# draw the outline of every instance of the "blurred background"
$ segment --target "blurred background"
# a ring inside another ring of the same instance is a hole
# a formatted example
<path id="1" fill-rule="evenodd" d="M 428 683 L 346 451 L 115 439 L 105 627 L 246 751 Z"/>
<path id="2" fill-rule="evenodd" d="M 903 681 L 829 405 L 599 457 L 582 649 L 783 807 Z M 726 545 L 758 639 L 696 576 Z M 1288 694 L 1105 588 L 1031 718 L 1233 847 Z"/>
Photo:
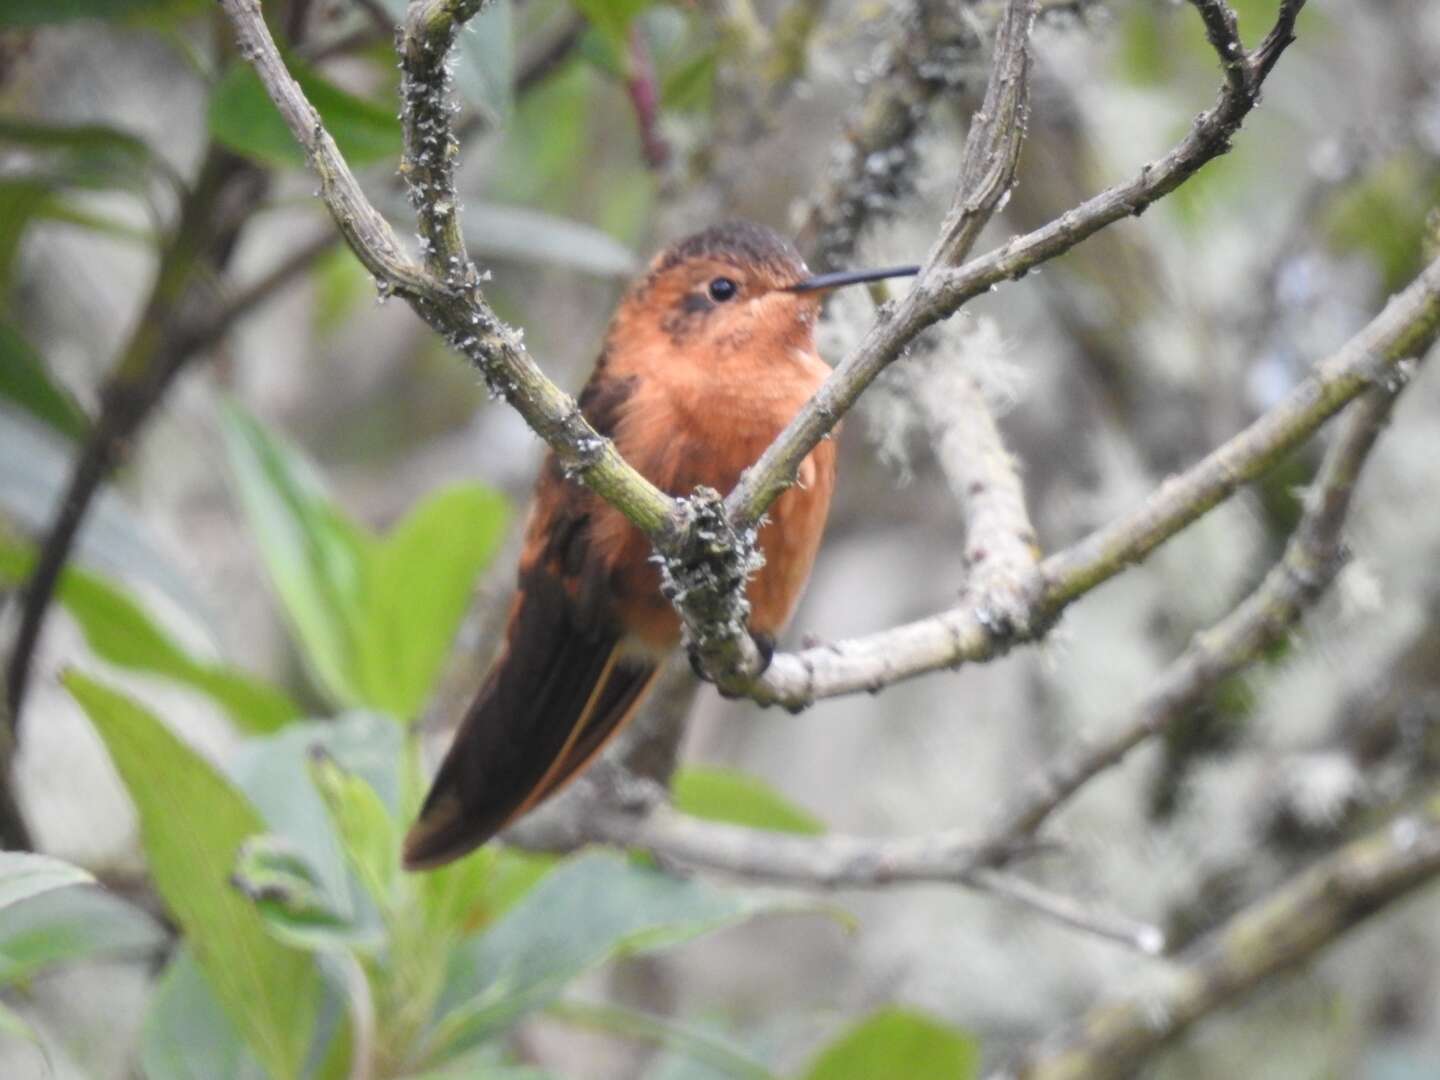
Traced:
<path id="1" fill-rule="evenodd" d="M 416 718 L 432 763 L 490 656 L 511 587 L 517 529 L 543 446 L 399 300 L 386 301 L 334 236 L 303 162 L 210 4 L 10 0 L 0 15 L 0 493 L 0 535 L 18 553 L 44 536 L 114 371 L 176 360 L 87 516 L 73 564 L 124 590 L 185 654 L 264 682 L 313 718 L 356 705 L 325 670 L 295 586 L 276 504 L 326 497 L 358 527 L 383 535 L 437 490 L 478 483 L 486 524 Z M 1126 220 L 937 328 L 924 377 L 902 363 L 868 394 L 842 434 L 841 480 L 824 549 L 787 643 L 842 639 L 926 615 L 959 597 L 963 526 L 913 407 L 916 394 L 943 395 L 949 365 L 980 379 L 1019 461 L 1042 547 L 1054 551 L 1124 510 L 1266 409 L 1377 312 L 1421 268 L 1427 216 L 1440 198 L 1440 9 L 1425 0 L 1313 0 L 1233 150 L 1139 219 Z M 584 382 L 619 294 L 658 246 L 707 224 L 742 216 L 800 236 L 814 265 L 904 263 L 922 258 L 950 199 L 967 117 L 983 88 L 995 2 L 496 0 L 462 37 L 456 62 L 465 227 L 474 255 L 494 274 L 486 295 L 552 377 L 572 392 Z M 1421 367 L 1365 472 L 1348 535 L 1352 559 L 1299 634 L 1083 792 L 1049 827 L 1064 849 L 1026 869 L 1039 880 L 1191 940 L 1425 786 L 1440 768 L 1439 376 Z M 786 714 L 699 690 L 681 749 L 685 765 L 746 774 L 822 827 L 877 836 L 983 824 L 1022 780 L 1079 736 L 1118 726 L 1162 666 L 1260 580 L 1294 523 L 1323 438 L 1070 610 L 1043 642 L 999 660 Z M 991 1064 L 1095 1001 L 1163 980 L 1166 965 L 994 899 L 943 886 L 825 896 L 854 921 L 819 913 L 768 916 L 581 975 L 572 994 L 686 1022 L 790 1076 L 851 1023 L 885 1006 L 913 1009 L 967 1034 Z M 1165 152 L 1214 99 L 1221 76 L 1194 9 L 1177 2 L 1048 3 L 1037 27 L 1031 121 L 1016 192 L 979 247 L 1041 224 Z M 1440 908 L 1431 892 L 1358 929 L 1314 966 L 1195 1031 L 1147 1075 L 1416 1078 L 1440 1075 Z M 61 670 L 96 672 L 228 771 L 255 737 L 217 695 L 98 649 L 81 604 L 56 606 L 38 643 L 25 707 L 15 786 L 38 847 L 143 898 L 147 862 L 131 797 Z M 414 229 L 395 175 L 399 146 L 391 0 L 293 0 L 264 6 L 368 192 L 407 238 Z M 40 1033 L 57 1076 L 159 1075 L 142 1053 L 163 948 L 37 972 L 4 999 Z M 560 1011 L 535 1014 L 503 1035 L 507 1055 L 560 1078 L 730 1076 L 665 1041 L 589 1031 Z M 870 323 L 872 301 L 856 289 L 833 300 L 821 330 L 822 353 L 837 362 Z M 887 84 L 905 99 L 909 122 L 869 144 L 866 105 Z M 285 276 L 193 349 L 185 335 L 281 268 Z M 32 1046 L 0 1037 L 5 1076 L 42 1076 Z M 1235 3 L 1247 44 L 1274 21 L 1275 0 Z M 18 622 L 16 555 L 0 637 L 8 655 Z M 834 225 L 846 192 L 860 229 Z M 158 266 L 174 272 L 157 309 Z"/>

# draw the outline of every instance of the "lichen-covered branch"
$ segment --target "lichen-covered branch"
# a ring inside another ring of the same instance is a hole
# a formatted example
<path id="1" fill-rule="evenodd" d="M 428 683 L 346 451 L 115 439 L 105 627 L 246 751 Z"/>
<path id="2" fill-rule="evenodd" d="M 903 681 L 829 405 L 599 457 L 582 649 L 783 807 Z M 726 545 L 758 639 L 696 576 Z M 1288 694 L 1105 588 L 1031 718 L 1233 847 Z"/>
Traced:
<path id="1" fill-rule="evenodd" d="M 483 0 L 411 0 L 400 42 L 402 80 L 401 84 L 404 154 L 400 169 L 418 220 L 426 267 L 434 277 L 455 289 L 477 286 L 479 277 L 469 258 L 461 231 L 459 202 L 453 174 L 460 147 L 452 131 L 449 56 L 457 32 L 480 10 Z"/>
<path id="2" fill-rule="evenodd" d="M 1403 377 L 1403 362 L 1426 349 L 1440 325 L 1440 263 L 1432 263 L 1373 320 L 1271 410 L 1184 473 L 1167 481 L 1135 510 L 1042 561 L 1024 587 L 1030 599 L 1022 626 L 972 600 L 934 616 L 861 638 L 776 656 L 768 671 L 748 691 L 758 702 L 800 708 L 819 698 L 875 689 L 926 672 L 991 658 L 1015 643 L 1041 633 L 1071 602 L 1140 559 L 1280 459 L 1350 401 L 1373 386 Z"/>
<path id="3" fill-rule="evenodd" d="M 1039 558 L 1038 541 L 1028 513 L 1024 488 L 1017 463 L 1004 444 L 995 419 L 975 378 L 951 357 L 935 355 L 918 374 L 911 397 L 923 421 L 941 471 L 960 506 L 965 525 L 963 557 L 967 572 L 965 590 L 968 602 L 996 613 L 998 620 L 1020 626 L 1027 617 L 1028 587 Z"/>
<path id="4" fill-rule="evenodd" d="M 623 460 L 610 442 L 598 435 L 581 414 L 573 399 L 549 380 L 521 345 L 521 336 L 494 315 L 477 283 L 456 284 L 436 276 L 409 256 L 385 218 L 370 203 L 314 109 L 286 67 L 266 25 L 258 0 L 221 0 L 239 38 L 241 54 L 248 58 L 319 178 L 321 197 L 349 246 L 375 278 L 383 296 L 393 292 L 408 300 L 420 316 L 481 371 L 493 391 L 506 399 L 555 452 L 566 472 L 593 489 L 653 538 L 665 538 L 671 525 L 671 501 Z M 441 2 L 418 4 L 409 23 L 412 40 L 431 42 L 446 34 L 429 20 L 454 19 L 471 5 Z M 451 214 L 421 214 L 432 249 L 427 255 L 448 258 Z M 427 107 L 406 114 L 417 120 L 446 114 Z M 448 116 L 442 132 L 434 132 L 438 147 L 450 147 Z M 416 44 L 423 63 L 430 63 L 430 52 Z M 433 162 L 422 169 L 444 170 L 443 162 Z M 407 135 L 407 146 L 418 146 L 414 133 Z"/>
<path id="5" fill-rule="evenodd" d="M 1306 509 L 1283 554 L 1258 587 L 1218 624 L 1195 636 L 1189 647 L 1160 675 L 1126 724 L 1104 739 L 1078 747 L 1050 766 L 1030 784 L 994 828 L 996 838 L 1022 837 L 1034 831 L 1068 798 L 1101 772 L 1119 763 L 1133 748 L 1162 731 L 1204 699 L 1218 683 L 1256 660 L 1270 645 L 1282 639 L 1327 588 L 1342 564 L 1342 532 L 1359 472 L 1387 420 L 1402 381 L 1377 387 L 1351 406 L 1306 498 Z"/>
<path id="6" fill-rule="evenodd" d="M 997 1080 L 1086 1080 L 1127 1075 L 1150 1055 L 1204 1017 L 1235 1002 L 1266 979 L 1299 966 L 1364 920 L 1440 876 L 1440 792 L 1432 792 L 1416 811 L 1400 815 L 1371 834 L 1348 845 L 1233 917 L 1175 969 L 1167 984 L 1141 998 L 1128 996 L 1096 1006 L 1075 1024 L 1041 1041 L 1018 1061 L 996 1074 Z"/>
<path id="7" fill-rule="evenodd" d="M 1042 227 L 951 270 L 930 261 L 907 296 L 882 312 L 882 317 L 742 480 L 726 501 L 737 526 L 755 522 L 793 480 L 800 463 L 850 409 L 873 380 L 902 354 L 907 344 L 925 328 L 955 312 L 966 302 L 1008 280 L 1018 280 L 1037 266 L 1071 248 L 1099 230 L 1127 216 L 1138 215 L 1230 147 L 1230 140 L 1258 100 L 1262 83 L 1278 55 L 1292 39 L 1293 18 L 1304 0 L 1294 0 L 1283 7 L 1275 28 L 1254 53 L 1243 54 L 1248 74 L 1240 90 L 1228 78 L 1215 104 L 1199 116 L 1185 138 L 1166 155 L 1143 167 L 1132 180 L 1112 187 Z"/>

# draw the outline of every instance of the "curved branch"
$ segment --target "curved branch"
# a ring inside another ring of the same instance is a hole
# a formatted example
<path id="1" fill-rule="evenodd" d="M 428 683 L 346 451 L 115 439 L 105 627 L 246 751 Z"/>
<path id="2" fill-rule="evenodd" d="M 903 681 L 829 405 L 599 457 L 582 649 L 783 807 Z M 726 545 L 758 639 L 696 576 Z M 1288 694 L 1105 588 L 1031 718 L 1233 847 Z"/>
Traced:
<path id="1" fill-rule="evenodd" d="M 612 504 L 654 540 L 663 542 L 671 527 L 672 501 L 622 459 L 609 440 L 599 436 L 581 414 L 574 400 L 548 379 L 521 344 L 521 335 L 495 317 L 477 283 L 442 280 L 408 256 L 390 225 L 370 203 L 318 115 L 287 68 L 265 23 L 259 0 L 221 0 L 237 35 L 241 52 L 254 66 L 265 88 L 320 179 L 320 196 L 350 247 L 376 279 L 382 294 L 399 293 L 451 346 L 477 366 L 494 392 L 504 397 L 554 450 L 563 468 Z M 420 0 L 411 11 L 423 11 L 427 34 L 445 34 L 443 23 L 479 6 L 466 0 Z M 429 228 L 432 250 L 438 233 L 448 237 L 450 214 L 437 216 L 422 213 L 422 228 Z M 449 147 L 448 114 L 442 131 L 432 131 L 436 147 Z M 428 109 L 406 111 L 407 121 L 435 116 Z M 418 145 L 413 135 L 407 135 L 407 146 Z M 431 19 L 443 27 L 434 31 Z"/>
<path id="2" fill-rule="evenodd" d="M 775 656 L 770 668 L 747 691 L 757 702 L 801 709 L 818 698 L 877 689 L 926 672 L 992 658 L 1017 642 L 1039 636 L 1073 601 L 1140 559 L 1279 460 L 1345 405 L 1375 385 L 1399 378 L 1402 362 L 1426 349 L 1440 326 L 1440 263 L 1438 259 L 1339 351 L 1316 366 L 1312 374 L 1275 407 L 1187 471 L 1167 481 L 1138 508 L 1042 562 L 1023 586 L 1030 599 L 1018 614 L 995 610 L 982 603 L 968 602 L 932 617 L 850 641 Z"/>

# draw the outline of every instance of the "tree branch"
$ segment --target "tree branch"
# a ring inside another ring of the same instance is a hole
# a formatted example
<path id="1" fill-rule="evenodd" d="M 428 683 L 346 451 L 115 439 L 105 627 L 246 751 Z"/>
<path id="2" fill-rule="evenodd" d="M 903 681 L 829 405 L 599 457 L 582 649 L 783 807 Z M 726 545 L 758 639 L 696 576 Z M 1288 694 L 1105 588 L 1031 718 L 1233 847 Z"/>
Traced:
<path id="1" fill-rule="evenodd" d="M 666 862 L 764 882 L 825 889 L 889 887 L 896 884 L 932 882 L 956 884 L 1007 899 L 1052 920 L 1147 953 L 1160 952 L 1165 938 L 1158 928 L 1101 911 L 1006 872 L 980 865 L 982 860 L 1017 859 L 1036 850 L 1028 839 L 1001 855 L 989 853 L 955 830 L 910 837 L 871 838 L 836 834 L 812 836 L 786 834 L 702 820 L 660 805 L 640 814 L 591 801 L 558 819 L 527 821 L 505 832 L 506 841 L 531 850 L 568 852 L 590 842 L 646 851 Z"/>
<path id="2" fill-rule="evenodd" d="M 548 380 L 520 345 L 520 335 L 494 317 L 469 269 L 456 282 L 435 276 L 453 272 L 454 207 L 424 207 L 421 216 L 429 270 L 406 257 L 389 226 L 368 201 L 278 54 L 254 0 L 221 0 L 240 37 L 241 47 L 321 178 L 321 195 L 353 249 L 385 289 L 403 294 L 421 316 L 484 373 L 493 391 L 504 396 L 554 449 L 563 466 L 645 531 L 660 552 L 670 590 L 705 669 L 724 690 L 801 705 L 814 695 L 815 677 L 795 678 L 795 659 L 757 684 L 752 678 L 758 659 L 744 627 L 743 585 L 753 560 L 755 530 L 765 509 L 794 476 L 795 467 L 914 335 L 1002 279 L 1016 277 L 1108 224 L 1166 194 L 1228 145 L 1228 139 L 1253 105 L 1262 78 L 1289 36 L 1281 30 L 1300 5 L 1288 2 L 1277 27 L 1249 63 L 1252 74 L 1243 93 L 1227 82 L 1217 103 L 1178 147 L 1129 184 L 1112 189 L 1051 224 L 957 269 L 945 268 L 945 256 L 959 254 L 979 215 L 960 202 L 920 281 L 895 310 L 884 310 L 875 328 L 741 482 L 718 515 L 707 492 L 672 501 L 647 482 L 592 430 L 571 400 Z M 407 83 L 423 101 L 406 100 L 407 144 L 422 183 L 439 180 L 442 201 L 450 190 L 443 173 L 452 146 L 443 85 L 443 45 L 453 39 L 455 22 L 478 9 L 477 0 L 414 0 L 407 32 Z M 1006 172 L 995 168 L 1015 138 L 994 119 L 1023 115 L 1023 54 L 1034 0 L 1010 0 L 1005 11 L 1011 29 L 992 69 L 996 110 L 980 121 L 974 147 L 987 149 L 961 191 L 988 190 L 975 206 L 982 210 L 1003 194 Z M 965 658 L 976 647 L 990 652 L 1015 635 L 1009 624 L 967 633 L 936 619 L 948 642 L 943 661 L 922 658 L 916 671 Z M 892 681 L 889 658 L 881 658 L 881 670 L 865 672 L 866 688 Z M 440 162 L 418 160 L 425 145 L 442 150 Z M 894 630 L 892 641 L 905 647 L 911 627 Z M 1070 598 L 1045 597 L 1055 612 Z M 913 668 L 912 649 L 902 648 L 902 664 Z"/>
<path id="3" fill-rule="evenodd" d="M 521 345 L 521 335 L 494 316 L 478 284 L 443 281 L 410 258 L 387 222 L 369 202 L 313 107 L 285 66 L 266 25 L 258 0 L 221 0 L 246 55 L 320 180 L 320 194 L 350 248 L 375 277 L 382 296 L 394 292 L 406 299 L 423 319 L 481 371 L 492 391 L 505 398 L 556 453 L 565 472 L 591 487 L 654 540 L 664 540 L 671 525 L 671 501 L 623 460 L 608 439 L 599 436 L 580 413 L 573 399 L 548 379 Z M 407 85 L 435 90 L 435 59 L 431 46 L 438 40 L 453 40 L 455 18 L 478 9 L 475 0 L 418 0 L 407 22 L 407 38 L 416 48 L 405 56 Z M 448 110 L 441 91 L 439 101 L 407 102 L 406 147 L 448 150 L 451 144 Z M 421 215 L 421 232 L 429 241 L 431 266 L 448 273 L 449 263 L 433 261 L 458 253 L 451 246 L 451 223 L 458 218 L 458 208 L 428 207 Z M 418 161 L 417 184 L 430 174 L 444 182 L 446 162 Z"/>
<path id="4" fill-rule="evenodd" d="M 944 242 L 938 245 L 909 293 L 898 304 L 884 310 L 880 320 L 748 472 L 727 499 L 727 510 L 738 527 L 752 525 L 793 481 L 800 463 L 846 414 L 869 384 L 902 354 L 907 344 L 926 327 L 953 314 L 965 303 L 1005 281 L 1015 280 L 1123 217 L 1140 214 L 1230 147 L 1230 139 L 1257 102 L 1262 82 L 1291 36 L 1288 30 L 1304 0 L 1288 0 L 1266 44 L 1245 60 L 1250 74 L 1243 89 L 1238 89 L 1227 79 L 1214 106 L 1199 116 L 1188 135 L 1166 155 L 1143 167 L 1135 178 L 1105 191 L 1044 226 L 951 270 L 940 265 Z"/>
<path id="5" fill-rule="evenodd" d="M 1001 614 L 1001 620 L 1019 627 L 1027 622 L 1028 587 L 1039 558 L 1038 541 L 1026 507 L 1025 494 L 1017 464 L 1005 446 L 995 420 L 974 377 L 952 358 L 936 356 L 926 364 L 910 395 L 923 420 L 940 467 L 962 510 L 966 533 L 964 560 L 967 569 L 965 592 L 969 603 Z"/>
<path id="6" fill-rule="evenodd" d="M 1167 481 L 1138 508 L 1042 562 L 1024 586 L 1029 599 L 1020 622 L 972 600 L 934 616 L 850 641 L 777 656 L 748 692 L 758 702 L 800 709 L 821 697 L 879 689 L 891 683 L 934 670 L 992 658 L 1017 641 L 1031 639 L 1050 625 L 1070 603 L 1140 559 L 1280 459 L 1346 404 L 1373 386 L 1403 377 L 1403 361 L 1426 349 L 1440 325 L 1440 263 L 1438 259 L 1339 351 L 1316 366 L 1312 374 L 1275 407 L 1187 471 Z"/>
<path id="7" fill-rule="evenodd" d="M 1251 663 L 1272 644 L 1282 639 L 1329 586 L 1343 563 L 1341 534 L 1360 470 L 1388 418 L 1400 386 L 1378 386 L 1352 406 L 1306 499 L 1306 509 L 1282 556 L 1259 586 L 1223 620 L 1194 638 L 1189 647 L 1156 680 L 1128 723 L 1100 742 L 1078 747 L 1050 766 L 1007 811 L 991 832 L 1001 847 L 1033 832 L 1065 801 L 1099 773 L 1119 763 L 1129 751 L 1166 728 L 1201 701 L 1221 681 Z"/>
<path id="8" fill-rule="evenodd" d="M 1440 876 L 1440 792 L 1432 792 L 1419 810 L 1400 816 L 1361 840 L 1355 841 L 1232 918 L 1176 970 L 1166 986 L 1142 999 L 1127 998 L 1099 1005 L 1070 1027 L 1046 1039 L 996 1076 L 1016 1080 L 1079 1080 L 1126 1075 L 1152 1053 L 1208 1014 L 1233 1003 L 1267 978 L 1299 966 L 1362 921 Z"/>

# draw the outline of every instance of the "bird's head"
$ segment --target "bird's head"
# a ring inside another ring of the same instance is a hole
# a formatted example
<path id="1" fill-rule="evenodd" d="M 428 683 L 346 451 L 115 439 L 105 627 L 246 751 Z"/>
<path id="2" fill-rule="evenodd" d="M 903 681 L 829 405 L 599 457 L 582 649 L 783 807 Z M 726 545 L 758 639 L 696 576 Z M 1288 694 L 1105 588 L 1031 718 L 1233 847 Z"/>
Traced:
<path id="1" fill-rule="evenodd" d="M 685 238 L 662 250 L 652 261 L 647 275 L 628 293 L 617 312 L 610 338 L 612 347 L 638 341 L 688 353 L 699 352 L 719 363 L 735 352 L 786 354 L 791 347 L 811 351 L 813 329 L 824 294 L 841 286 L 917 273 L 913 266 L 812 276 L 792 244 L 768 227 L 746 222 L 734 222 L 715 226 Z"/>

